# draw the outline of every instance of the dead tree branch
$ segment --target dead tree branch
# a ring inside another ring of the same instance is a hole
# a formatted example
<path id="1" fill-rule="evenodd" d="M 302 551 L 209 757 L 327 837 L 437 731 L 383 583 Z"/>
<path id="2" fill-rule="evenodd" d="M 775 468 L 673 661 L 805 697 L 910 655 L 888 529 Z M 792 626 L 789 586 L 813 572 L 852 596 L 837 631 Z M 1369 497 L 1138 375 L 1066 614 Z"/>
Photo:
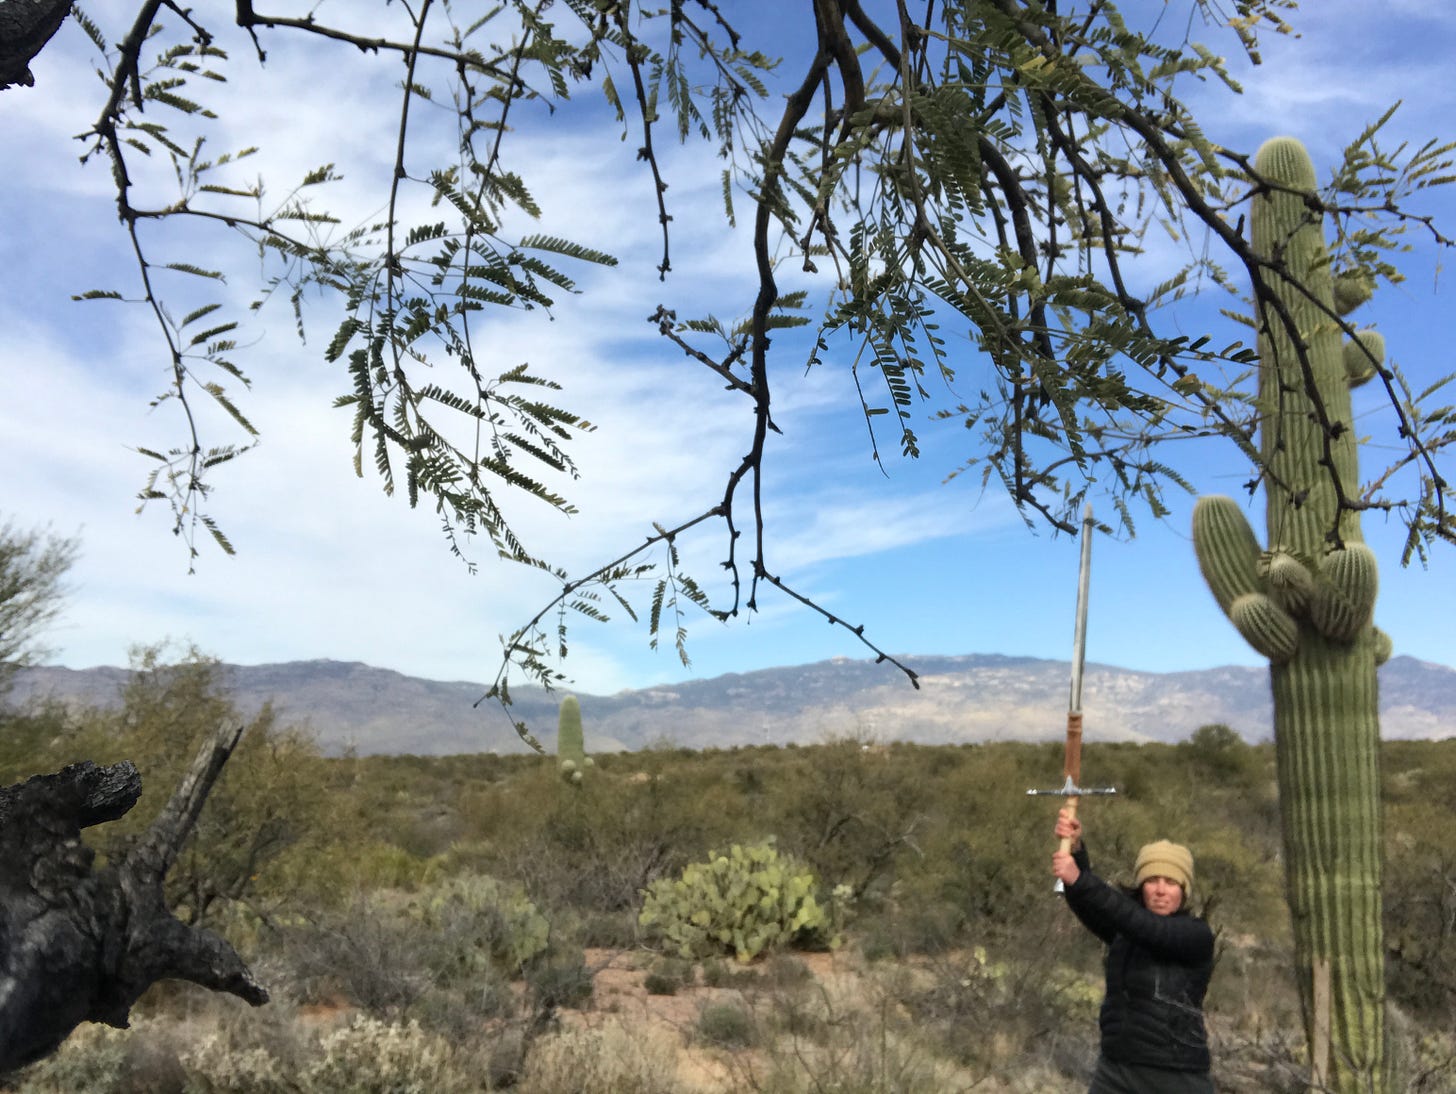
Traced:
<path id="1" fill-rule="evenodd" d="M 225 726 L 203 744 L 190 769 L 154 823 L 130 851 L 96 871 L 93 850 L 81 842 L 82 829 L 118 819 L 134 806 L 141 795 L 141 776 L 129 761 L 101 767 L 87 760 L 0 790 L 0 1076 L 51 1054 L 80 1022 L 91 1021 L 126 1028 L 131 1007 L 153 982 L 178 978 L 236 995 L 256 1007 L 270 998 L 229 944 L 214 933 L 182 924 L 165 904 L 162 883 L 242 733 L 242 726 Z"/>

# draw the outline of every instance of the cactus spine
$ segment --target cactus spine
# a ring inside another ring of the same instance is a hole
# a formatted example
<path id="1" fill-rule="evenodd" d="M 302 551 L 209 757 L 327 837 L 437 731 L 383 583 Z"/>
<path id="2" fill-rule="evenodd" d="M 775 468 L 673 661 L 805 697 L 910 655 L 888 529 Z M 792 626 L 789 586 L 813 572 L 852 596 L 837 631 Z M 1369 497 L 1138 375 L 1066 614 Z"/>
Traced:
<path id="1" fill-rule="evenodd" d="M 1313 1076 L 1319 1089 L 1368 1091 L 1386 1089 L 1379 744 L 1376 669 L 1390 654 L 1390 640 L 1370 624 L 1378 582 L 1374 555 L 1362 541 L 1358 511 L 1340 510 L 1335 483 L 1352 495 L 1359 482 L 1349 389 L 1373 375 L 1384 345 L 1373 331 L 1346 346 L 1328 308 L 1343 314 L 1370 297 L 1369 283 L 1331 276 L 1321 219 L 1303 197 L 1316 191 L 1314 169 L 1302 145 L 1289 137 L 1266 142 L 1256 158 L 1256 173 L 1275 185 L 1252 202 L 1251 237 L 1254 252 L 1283 266 L 1288 278 L 1263 270 L 1257 287 L 1260 447 L 1264 468 L 1268 546 L 1262 551 L 1239 506 L 1228 497 L 1202 497 L 1194 510 L 1193 535 L 1200 568 L 1217 601 L 1243 636 L 1270 660 L 1287 894 L 1296 945 L 1296 965 Z M 1279 308 L 1293 319 L 1300 337 L 1292 338 Z"/>
<path id="2" fill-rule="evenodd" d="M 585 754 L 582 716 L 578 699 L 569 695 L 563 698 L 559 710 L 557 745 L 557 757 L 562 776 L 570 782 L 580 785 L 585 770 L 594 764 Z"/>

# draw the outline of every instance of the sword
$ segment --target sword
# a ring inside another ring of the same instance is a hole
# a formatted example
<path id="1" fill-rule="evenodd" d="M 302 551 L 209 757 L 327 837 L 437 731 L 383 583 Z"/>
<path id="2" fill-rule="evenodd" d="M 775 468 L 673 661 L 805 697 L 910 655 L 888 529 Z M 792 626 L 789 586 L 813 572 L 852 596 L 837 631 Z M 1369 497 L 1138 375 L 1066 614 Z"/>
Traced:
<path id="1" fill-rule="evenodd" d="M 1082 536 L 1069 701 L 1064 752 L 1064 784 L 1058 789 L 1030 789 L 1026 794 L 1057 796 L 1065 799 L 1064 806 L 1074 818 L 1082 795 L 1116 795 L 1115 788 L 1087 788 L 1080 786 L 1082 732 L 1083 716 L 1081 706 L 1086 637 L 1093 523 L 1092 509 L 1089 503 L 1084 510 L 1081 532 Z M 1071 838 L 1061 838 L 1060 850 L 1067 853 L 1071 848 Z M 1054 891 L 1063 891 L 1062 881 L 1057 880 Z"/>

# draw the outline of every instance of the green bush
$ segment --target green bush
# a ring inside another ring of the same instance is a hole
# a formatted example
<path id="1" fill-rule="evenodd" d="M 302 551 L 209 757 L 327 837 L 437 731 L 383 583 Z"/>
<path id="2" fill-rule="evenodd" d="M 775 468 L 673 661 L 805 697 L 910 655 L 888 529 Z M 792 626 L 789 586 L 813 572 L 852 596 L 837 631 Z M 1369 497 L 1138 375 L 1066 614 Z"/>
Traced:
<path id="1" fill-rule="evenodd" d="M 358 893 L 385 889 L 413 891 L 431 884 L 439 877 L 445 861 L 443 855 L 422 860 L 384 838 L 338 844 L 325 850 L 284 854 L 280 870 L 284 882 L 294 885 L 293 891 L 310 900 L 326 905 Z"/>
<path id="2" fill-rule="evenodd" d="M 425 1032 L 414 1021 L 406 1025 L 387 1024 L 361 1015 L 348 1024 L 325 1035 L 321 1043 L 322 1055 L 307 1068 L 304 1088 L 316 1094 L 438 1094 L 442 1091 L 466 1089 L 463 1076 L 454 1069 L 451 1049 L 444 1040 Z"/>
<path id="3" fill-rule="evenodd" d="M 742 1004 L 731 1002 L 707 1003 L 700 1012 L 697 1027 L 698 1036 L 712 1045 L 727 1048 L 750 1048 L 758 1042 L 758 1032 L 752 1015 Z"/>
<path id="4" fill-rule="evenodd" d="M 453 984 L 477 979 L 491 970 L 519 978 L 526 963 L 546 950 L 550 937 L 550 925 L 519 884 L 507 884 L 484 875 L 460 875 L 441 882 L 420 893 L 411 906 L 412 915 L 437 941 L 430 964 L 440 983 Z"/>
<path id="5" fill-rule="evenodd" d="M 181 1055 L 180 1029 L 170 1017 L 138 1016 L 134 1011 L 132 1027 L 120 1030 L 100 1024 L 83 1023 L 66 1039 L 56 1053 L 18 1073 L 0 1077 L 0 1090 L 29 1094 L 166 1094 L 194 1094 Z M 208 1094 L 206 1090 L 197 1089 L 195 1094 Z"/>
<path id="6" fill-rule="evenodd" d="M 547 1012 L 562 1008 L 580 1008 L 591 999 L 594 991 L 593 970 L 586 965 L 584 955 L 580 949 L 572 948 L 557 951 L 549 949 L 529 963 L 525 970 L 526 987 L 531 1000 L 538 1011 Z"/>
<path id="7" fill-rule="evenodd" d="M 649 995 L 666 996 L 674 996 L 683 985 L 681 979 L 659 972 L 649 972 L 643 983 L 644 989 Z"/>
<path id="8" fill-rule="evenodd" d="M 912 856 L 916 832 L 925 824 L 928 792 L 940 773 L 923 771 L 914 746 L 882 746 L 860 736 L 837 737 L 781 761 L 759 809 L 785 850 L 795 852 L 826 886 L 843 884 L 872 906 L 891 885 L 899 863 Z"/>
<path id="9" fill-rule="evenodd" d="M 645 890 L 639 926 L 685 960 L 697 960 L 732 951 L 743 963 L 779 946 L 823 940 L 834 946 L 831 917 L 815 897 L 816 878 L 788 856 L 781 856 L 771 840 L 753 845 L 734 844 L 728 852 L 714 852 L 707 861 L 688 865 L 678 879 L 659 879 Z"/>
<path id="10" fill-rule="evenodd" d="M 85 1024 L 63 1043 L 59 1051 L 21 1073 L 14 1088 L 20 1094 L 66 1094 L 73 1091 L 87 1091 L 104 1094 L 120 1091 L 127 1078 L 126 1032 L 99 1025 Z"/>
<path id="11" fill-rule="evenodd" d="M 644 979 L 643 985 L 648 994 L 657 995 L 675 995 L 680 988 L 693 984 L 694 979 L 694 967 L 692 963 L 673 957 L 664 957 L 655 961 Z"/>

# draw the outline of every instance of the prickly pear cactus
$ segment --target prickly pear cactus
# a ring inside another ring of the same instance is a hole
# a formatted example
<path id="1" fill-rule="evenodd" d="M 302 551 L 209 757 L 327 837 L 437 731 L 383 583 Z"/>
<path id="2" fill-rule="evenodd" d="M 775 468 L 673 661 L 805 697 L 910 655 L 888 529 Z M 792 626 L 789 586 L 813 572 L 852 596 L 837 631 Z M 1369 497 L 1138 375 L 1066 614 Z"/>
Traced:
<path id="1" fill-rule="evenodd" d="M 560 704 L 557 744 L 557 757 L 562 776 L 569 782 L 580 784 L 587 769 L 594 765 L 592 760 L 585 755 L 582 716 L 578 699 L 574 696 L 566 696 Z"/>
<path id="2" fill-rule="evenodd" d="M 734 845 L 727 851 L 710 854 L 708 861 L 688 865 L 678 879 L 660 878 L 643 891 L 644 903 L 638 920 L 645 933 L 663 943 L 669 951 L 686 960 L 697 960 L 729 952 L 745 963 L 770 950 L 808 937 L 832 933 L 831 915 L 816 898 L 817 884 L 813 874 L 787 856 L 781 856 L 771 840 L 751 846 Z"/>
<path id="3" fill-rule="evenodd" d="M 1227 497 L 1204 496 L 1194 509 L 1193 536 L 1201 571 L 1222 609 L 1250 644 L 1270 659 L 1287 892 L 1296 943 L 1297 971 L 1316 1086 L 1322 1090 L 1385 1090 L 1382 860 L 1376 667 L 1391 654 L 1390 640 L 1371 623 L 1377 588 L 1377 560 L 1362 540 L 1358 511 L 1340 510 L 1335 484 L 1352 497 L 1359 483 L 1349 388 L 1373 375 L 1384 345 L 1372 331 L 1345 345 L 1339 326 L 1322 307 L 1343 314 L 1370 297 L 1369 283 L 1331 277 L 1322 221 L 1301 196 L 1317 189 L 1312 164 L 1301 143 L 1278 137 L 1259 150 L 1254 170 L 1277 186 L 1255 198 L 1250 221 L 1255 253 L 1284 265 L 1298 287 L 1266 270 L 1258 287 L 1260 452 L 1264 463 L 1268 544 L 1262 549 L 1239 505 Z M 1289 336 L 1287 318 L 1292 318 L 1300 338 Z"/>

